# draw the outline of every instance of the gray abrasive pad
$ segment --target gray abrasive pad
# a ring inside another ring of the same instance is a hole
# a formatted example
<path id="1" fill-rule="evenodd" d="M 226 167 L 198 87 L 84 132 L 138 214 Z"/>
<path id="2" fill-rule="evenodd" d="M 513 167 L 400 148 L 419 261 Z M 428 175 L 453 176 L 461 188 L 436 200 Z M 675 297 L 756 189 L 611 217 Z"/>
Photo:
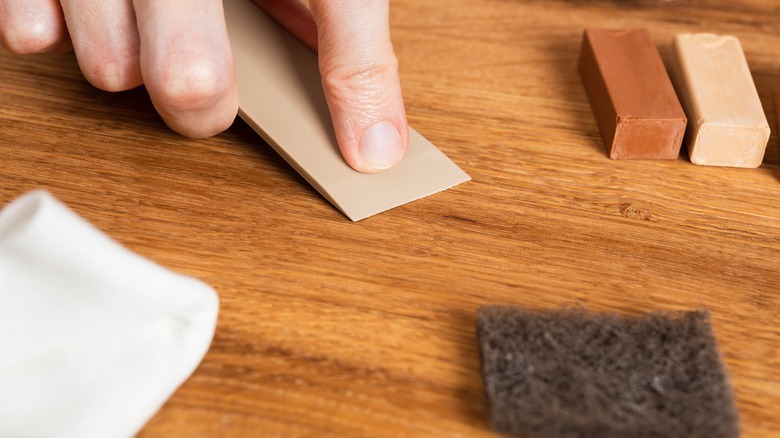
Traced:
<path id="1" fill-rule="evenodd" d="M 722 438 L 739 436 L 738 416 L 732 391 L 719 355 L 707 312 L 702 311 L 648 314 L 640 317 L 629 317 L 591 313 L 581 309 L 562 309 L 539 312 L 492 306 L 479 309 L 477 327 L 483 377 L 491 424 L 496 432 L 527 437 L 682 437 Z"/>

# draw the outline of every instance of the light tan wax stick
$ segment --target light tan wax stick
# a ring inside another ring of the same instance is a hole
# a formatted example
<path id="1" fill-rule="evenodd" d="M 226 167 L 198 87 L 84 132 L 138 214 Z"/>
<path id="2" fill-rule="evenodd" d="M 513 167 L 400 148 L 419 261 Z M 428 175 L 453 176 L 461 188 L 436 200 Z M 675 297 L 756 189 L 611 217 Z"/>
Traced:
<path id="1" fill-rule="evenodd" d="M 339 152 L 321 83 L 316 54 L 312 52 L 249 0 L 224 0 L 225 18 L 234 53 L 240 101 L 239 115 L 317 190 L 354 222 L 470 180 L 469 176 L 422 136 L 410 128 L 410 143 L 406 157 L 399 165 L 387 171 L 376 174 L 362 174 L 348 166 Z"/>
<path id="2" fill-rule="evenodd" d="M 691 162 L 701 165 L 755 168 L 761 165 L 770 133 L 770 129 L 746 60 L 737 37 L 708 34 L 679 34 L 674 38 L 671 71 L 672 77 L 688 117 L 687 145 Z"/>

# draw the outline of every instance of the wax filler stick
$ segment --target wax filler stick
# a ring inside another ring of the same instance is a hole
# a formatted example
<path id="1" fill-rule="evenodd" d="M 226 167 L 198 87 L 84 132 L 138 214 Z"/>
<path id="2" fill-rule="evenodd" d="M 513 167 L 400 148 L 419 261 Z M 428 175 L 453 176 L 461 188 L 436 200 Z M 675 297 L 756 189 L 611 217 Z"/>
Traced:
<path id="1" fill-rule="evenodd" d="M 407 155 L 401 163 L 392 169 L 378 174 L 361 174 L 348 166 L 339 152 L 321 83 L 316 54 L 312 52 L 249 0 L 225 0 L 223 4 L 228 31 L 234 53 L 240 101 L 239 115 L 317 190 L 352 220 L 356 221 L 468 181 L 470 177 L 427 140 L 410 127 L 410 141 Z"/>
<path id="2" fill-rule="evenodd" d="M 761 165 L 770 134 L 770 129 L 744 54 L 739 41 L 736 37 L 710 34 L 679 34 L 674 38 L 670 69 L 673 81 L 689 120 L 686 136 L 687 149 L 692 163 L 702 165 L 756 168 Z"/>
<path id="3" fill-rule="evenodd" d="M 492 426 L 496 432 L 530 438 L 586 437 L 731 438 L 739 435 L 738 416 L 732 391 L 719 355 L 707 312 L 650 313 L 640 317 L 629 317 L 593 313 L 580 309 L 530 311 L 510 307 L 488 306 L 477 310 L 477 330 L 485 392 Z"/>
<path id="4" fill-rule="evenodd" d="M 644 29 L 628 30 L 607 30 L 587 29 L 584 33 L 579 64 L 579 71 L 601 134 L 612 159 L 674 159 L 678 156 L 685 130 L 687 120 L 659 54 L 648 32 Z"/>

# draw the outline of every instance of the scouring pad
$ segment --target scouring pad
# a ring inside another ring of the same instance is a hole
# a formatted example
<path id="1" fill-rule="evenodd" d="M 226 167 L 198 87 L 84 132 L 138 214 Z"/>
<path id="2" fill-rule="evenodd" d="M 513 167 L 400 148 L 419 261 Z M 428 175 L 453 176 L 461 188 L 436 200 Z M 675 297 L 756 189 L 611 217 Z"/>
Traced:
<path id="1" fill-rule="evenodd" d="M 723 438 L 739 436 L 739 422 L 733 394 L 710 325 L 709 314 L 705 311 L 654 313 L 633 317 L 592 313 L 581 309 L 560 309 L 544 311 L 528 311 L 510 307 L 488 306 L 478 310 L 477 330 L 484 384 L 492 428 L 499 433 L 534 438 L 585 437 L 682 437 Z"/>

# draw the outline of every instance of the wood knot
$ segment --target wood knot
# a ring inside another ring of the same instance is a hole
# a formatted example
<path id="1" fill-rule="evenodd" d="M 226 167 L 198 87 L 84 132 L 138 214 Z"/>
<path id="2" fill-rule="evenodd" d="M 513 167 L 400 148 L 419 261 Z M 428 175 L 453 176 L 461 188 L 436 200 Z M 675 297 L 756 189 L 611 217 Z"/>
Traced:
<path id="1" fill-rule="evenodd" d="M 648 210 L 637 206 L 632 204 L 621 204 L 620 209 L 621 216 L 629 218 L 652 221 L 656 220 L 652 213 Z"/>

